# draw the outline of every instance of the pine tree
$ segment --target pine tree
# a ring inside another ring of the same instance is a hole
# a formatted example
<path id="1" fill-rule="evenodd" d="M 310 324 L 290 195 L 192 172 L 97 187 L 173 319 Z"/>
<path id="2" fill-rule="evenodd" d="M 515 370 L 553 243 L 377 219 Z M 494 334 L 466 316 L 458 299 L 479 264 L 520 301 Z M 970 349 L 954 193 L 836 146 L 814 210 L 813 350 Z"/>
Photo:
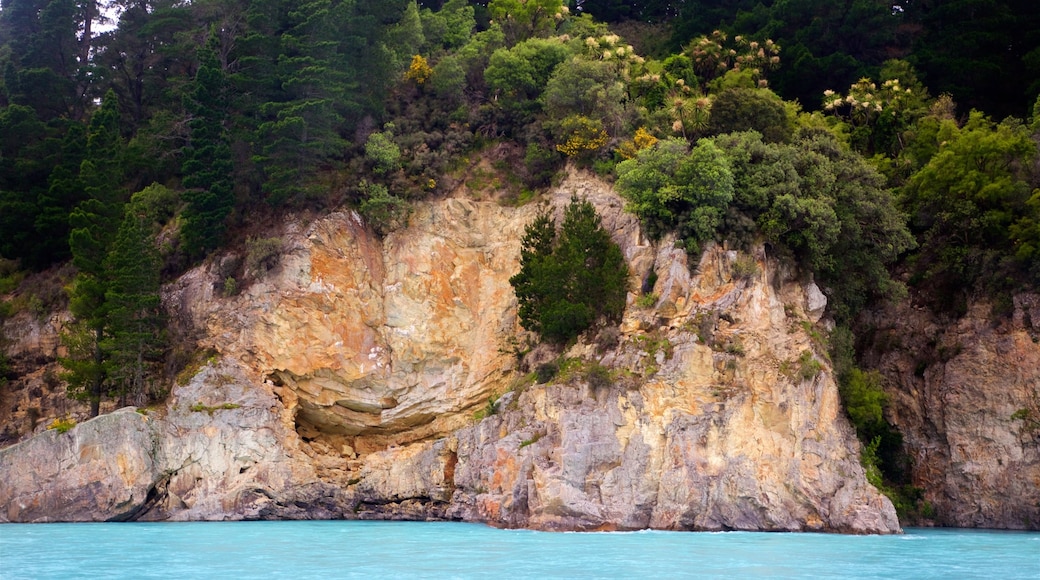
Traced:
<path id="1" fill-rule="evenodd" d="M 92 416 L 98 415 L 101 398 L 107 393 L 107 375 L 105 366 L 108 356 L 104 348 L 109 319 L 106 297 L 109 287 L 109 279 L 104 263 L 119 226 L 125 195 L 121 187 L 123 175 L 121 162 L 122 142 L 119 134 L 117 104 L 114 93 L 109 91 L 91 121 L 88 132 L 86 153 L 80 169 L 80 180 L 87 198 L 70 213 L 70 249 L 78 272 L 70 289 L 70 309 L 77 322 L 62 336 L 70 355 L 60 361 L 67 371 L 62 376 L 68 383 L 69 393 L 76 398 L 90 402 Z"/>
<path id="2" fill-rule="evenodd" d="M 182 196 L 188 204 L 183 213 L 184 225 L 181 230 L 185 252 L 191 258 L 201 257 L 219 245 L 222 239 L 224 223 L 234 206 L 234 196 L 232 179 L 233 165 L 227 130 L 228 110 L 228 80 L 218 61 L 214 47 L 217 38 L 212 36 L 208 46 L 199 49 L 199 67 L 191 91 L 185 100 L 185 107 L 191 115 L 190 125 L 191 139 L 182 168 L 184 173 L 183 184 L 187 189 Z"/>
<path id="3" fill-rule="evenodd" d="M 566 209 L 559 237 L 555 231 L 555 222 L 548 212 L 542 213 L 526 228 L 521 251 L 521 271 L 510 279 L 518 300 L 518 315 L 523 327 L 540 335 L 551 342 L 564 343 L 585 330 L 599 317 L 615 322 L 620 320 L 626 304 L 628 269 L 620 249 L 601 226 L 599 217 L 590 202 L 574 198 Z"/>
<path id="4" fill-rule="evenodd" d="M 340 38 L 345 26 L 345 18 L 350 16 L 350 4 L 323 0 L 312 0 L 289 11 L 290 27 L 283 33 L 275 65 L 283 94 L 276 100 L 262 104 L 260 110 L 267 120 L 258 126 L 258 141 L 263 144 L 258 160 L 265 173 L 264 191 L 270 204 L 280 205 L 306 192 L 306 185 L 316 168 L 344 149 L 346 144 L 338 133 L 344 121 L 342 109 L 352 107 L 348 91 L 356 86 L 351 77 L 351 68 L 340 52 Z"/>
<path id="5" fill-rule="evenodd" d="M 105 297 L 108 308 L 108 330 L 101 347 L 108 355 L 105 365 L 105 373 L 110 381 L 109 393 L 126 397 L 135 404 L 142 404 L 148 395 L 145 382 L 151 368 L 162 351 L 162 319 L 160 311 L 160 273 L 161 263 L 151 230 L 151 224 L 138 208 L 129 204 L 112 248 L 105 261 L 106 274 L 109 281 Z"/>

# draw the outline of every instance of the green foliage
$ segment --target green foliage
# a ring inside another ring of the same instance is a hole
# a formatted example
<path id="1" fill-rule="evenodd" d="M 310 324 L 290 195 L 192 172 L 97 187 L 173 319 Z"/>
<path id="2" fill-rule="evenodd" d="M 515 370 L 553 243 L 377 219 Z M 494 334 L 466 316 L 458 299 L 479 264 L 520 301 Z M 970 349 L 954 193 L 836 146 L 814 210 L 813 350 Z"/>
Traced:
<path id="1" fill-rule="evenodd" d="M 785 105 L 781 99 L 768 89 L 745 88 L 731 88 L 723 91 L 716 95 L 712 101 L 707 131 L 711 134 L 718 134 L 753 130 L 759 132 L 766 142 L 790 142 L 794 129 L 792 121 L 788 116 Z"/>
<path id="2" fill-rule="evenodd" d="M 905 140 L 914 123 L 927 112 L 928 93 L 918 80 L 914 69 L 905 61 L 894 60 L 887 61 L 881 73 L 880 86 L 867 78 L 862 78 L 852 85 L 844 96 L 831 90 L 824 91 L 823 111 L 838 118 L 849 128 L 850 142 L 854 149 L 865 155 L 884 154 L 894 158 L 902 152 Z"/>
<path id="3" fill-rule="evenodd" d="M 65 328 L 61 335 L 61 341 L 66 350 L 67 356 L 58 359 L 64 370 L 59 376 L 66 382 L 68 395 L 74 399 L 90 403 L 92 417 L 97 415 L 102 397 L 108 394 L 106 381 L 105 366 L 106 354 L 102 349 L 102 332 L 90 326 L 85 320 L 76 320 Z"/>
<path id="4" fill-rule="evenodd" d="M 650 293 L 648 294 L 644 294 L 636 299 L 636 306 L 643 308 L 651 308 L 656 305 L 657 301 L 659 300 L 659 296 L 656 294 Z"/>
<path id="5" fill-rule="evenodd" d="M 867 481 L 877 489 L 882 490 L 885 488 L 880 467 L 880 460 L 877 454 L 881 441 L 881 437 L 875 437 L 870 442 L 863 445 L 861 449 L 861 454 L 860 458 L 861 464 L 864 468 Z"/>
<path id="6" fill-rule="evenodd" d="M 76 425 L 76 421 L 74 419 L 66 417 L 56 418 L 48 425 L 48 430 L 53 430 L 60 434 L 64 434 L 70 430 Z"/>
<path id="7" fill-rule="evenodd" d="M 497 402 L 498 396 L 489 396 L 483 408 L 480 409 L 474 413 L 474 419 L 478 421 L 483 420 L 483 419 L 497 414 L 498 410 Z"/>
<path id="8" fill-rule="evenodd" d="M 545 110 L 550 120 L 556 122 L 574 115 L 592 118 L 602 123 L 611 135 L 618 136 L 634 121 L 635 109 L 629 103 L 627 87 L 631 70 L 643 60 L 635 54 L 631 46 L 624 44 L 617 35 L 607 34 L 601 36 L 585 38 L 581 53 L 560 63 L 554 70 L 545 87 L 543 98 Z"/>
<path id="9" fill-rule="evenodd" d="M 728 160 L 712 141 L 702 140 L 689 152 L 685 140 L 667 139 L 640 151 L 635 158 L 624 161 L 617 166 L 618 179 L 615 187 L 627 201 L 627 208 L 639 217 L 650 236 L 658 238 L 666 231 L 675 230 L 690 248 L 698 248 L 701 243 L 712 239 L 734 194 L 733 177 Z"/>
<path id="10" fill-rule="evenodd" d="M 229 103 L 229 83 L 217 59 L 215 49 L 219 47 L 214 36 L 210 42 L 198 51 L 199 65 L 191 90 L 185 99 L 185 107 L 192 115 L 189 125 L 191 133 L 182 168 L 185 190 L 183 197 L 187 205 L 183 213 L 183 226 L 181 230 L 184 252 L 192 259 L 205 256 L 222 242 L 225 221 L 235 204 L 233 188 L 233 166 L 229 136 L 226 129 Z"/>
<path id="11" fill-rule="evenodd" d="M 794 381 L 806 381 L 814 379 L 822 370 L 822 364 L 816 359 L 810 350 L 803 350 L 798 359 L 783 361 L 780 366 L 780 373 Z"/>
<path id="12" fill-rule="evenodd" d="M 1015 411 L 1009 418 L 1013 421 L 1021 421 L 1020 429 L 1023 434 L 1032 434 L 1040 431 L 1040 394 L 1034 392 L 1028 401 L 1026 406 Z"/>
<path id="13" fill-rule="evenodd" d="M 193 412 L 205 412 L 209 415 L 212 416 L 215 411 L 222 410 L 231 410 L 241 408 L 241 404 L 232 403 L 228 402 L 212 406 L 204 404 L 200 402 L 197 402 L 190 406 L 189 410 Z"/>
<path id="14" fill-rule="evenodd" d="M 70 215 L 70 245 L 74 264 L 79 271 L 70 289 L 70 309 L 76 320 L 63 335 L 62 340 L 68 350 L 68 356 L 60 359 L 71 396 L 91 403 L 91 416 L 98 415 L 101 397 L 115 393 L 107 372 L 110 352 L 104 347 L 111 323 L 110 312 L 113 305 L 107 301 L 112 278 L 106 260 L 119 231 L 123 208 L 124 194 L 121 185 L 122 168 L 121 163 L 122 141 L 119 135 L 116 99 L 113 91 L 108 91 L 100 109 L 93 115 L 88 133 L 86 154 L 80 169 L 80 180 L 88 197 Z"/>
<path id="15" fill-rule="evenodd" d="M 236 279 L 232 276 L 227 276 L 224 281 L 223 286 L 223 295 L 226 297 L 230 297 L 238 294 L 238 283 Z"/>
<path id="16" fill-rule="evenodd" d="M 843 147 L 831 133 L 815 130 L 802 132 L 792 144 L 765 143 L 757 133 L 743 133 L 720 136 L 715 141 L 731 162 L 736 186 L 733 202 L 726 216 L 724 227 L 728 235 L 742 241 L 759 232 L 780 249 L 789 253 L 818 274 L 825 284 L 834 314 L 842 321 L 872 299 L 899 296 L 901 288 L 888 274 L 886 266 L 915 244 L 889 190 L 885 189 L 883 178 L 860 157 Z"/>
<path id="17" fill-rule="evenodd" d="M 383 174 L 395 171 L 400 167 L 401 151 L 393 139 L 393 124 L 387 124 L 382 132 L 376 132 L 369 135 L 365 145 L 365 156 L 374 166 L 373 171 L 377 174 Z"/>
<path id="18" fill-rule="evenodd" d="M 464 0 L 447 0 L 436 13 L 425 7 L 420 13 L 425 43 L 423 51 L 453 50 L 464 46 L 471 36 L 476 25 L 474 7 L 470 5 Z"/>
<path id="19" fill-rule="evenodd" d="M 876 371 L 867 372 L 853 367 L 841 376 L 839 382 L 839 390 L 847 413 L 861 440 L 874 439 L 878 435 L 870 435 L 880 432 L 885 425 L 882 411 L 888 399 L 881 386 L 881 375 Z"/>
<path id="20" fill-rule="evenodd" d="M 219 354 L 211 348 L 194 352 L 190 359 L 184 367 L 177 374 L 175 378 L 176 385 L 185 386 L 203 369 L 218 362 Z"/>
<path id="21" fill-rule="evenodd" d="M 540 432 L 528 439 L 522 440 L 519 446 L 520 450 L 539 441 L 543 435 Z"/>
<path id="22" fill-rule="evenodd" d="M 973 112 L 962 129 L 947 125 L 936 153 L 921 170 L 910 178 L 903 191 L 903 200 L 912 217 L 912 225 L 921 238 L 921 248 L 915 265 L 918 281 L 938 291 L 939 296 L 954 297 L 977 287 L 1008 287 L 1007 278 L 1021 277 L 1020 272 L 1040 274 L 1040 233 L 1040 198 L 1031 189 L 1031 160 L 1036 158 L 1037 148 L 1028 131 L 1019 121 L 1009 119 L 997 125 L 980 113 Z"/>
<path id="23" fill-rule="evenodd" d="M 558 39 L 531 38 L 509 48 L 500 48 L 491 53 L 487 67 L 484 71 L 484 79 L 496 105 L 496 109 L 507 129 L 516 130 L 530 122 L 533 116 L 541 110 L 539 98 L 555 68 L 568 57 L 569 51 L 566 45 Z"/>
<path id="24" fill-rule="evenodd" d="M 380 235 L 385 235 L 405 225 L 410 211 L 410 206 L 407 201 L 391 194 L 383 184 L 370 184 L 363 182 L 359 187 L 365 196 L 359 207 L 359 211 L 367 223 Z"/>
<path id="25" fill-rule="evenodd" d="M 707 83 L 731 73 L 746 73 L 750 86 L 766 86 L 765 73 L 779 66 L 780 58 L 778 54 L 781 48 L 771 40 L 761 42 L 753 40 L 743 35 L 730 36 L 726 32 L 717 29 L 709 35 L 699 37 L 690 42 L 685 51 L 691 58 L 694 69 L 702 81 Z"/>
<path id="26" fill-rule="evenodd" d="M 546 363 L 541 364 L 537 367 L 535 373 L 537 384 L 544 384 L 554 379 L 560 370 L 559 363 L 555 361 L 551 361 Z"/>
<path id="27" fill-rule="evenodd" d="M 510 45 L 532 37 L 547 35 L 555 26 L 555 22 L 558 16 L 562 16 L 566 12 L 562 0 L 490 0 L 487 5 L 489 14 L 494 21 L 500 23 Z"/>
<path id="28" fill-rule="evenodd" d="M 732 274 L 735 279 L 751 279 L 757 277 L 761 272 L 756 260 L 753 256 L 741 253 L 737 257 L 732 266 Z"/>
<path id="29" fill-rule="evenodd" d="M 158 183 L 154 183 L 132 195 L 130 203 L 137 213 L 149 223 L 163 225 L 167 223 L 175 216 L 181 201 L 181 195 L 176 191 Z"/>
<path id="30" fill-rule="evenodd" d="M 557 238 L 554 221 L 548 212 L 542 213 L 526 228 L 521 253 L 521 271 L 509 279 L 518 299 L 518 314 L 523 327 L 537 333 L 550 342 L 563 343 L 577 336 L 601 316 L 610 321 L 619 321 L 625 305 L 628 270 L 620 250 L 600 224 L 599 217 L 591 203 L 574 198 L 566 209 L 560 233 Z"/>
<path id="31" fill-rule="evenodd" d="M 110 382 L 112 391 L 126 396 L 135 403 L 143 404 L 149 395 L 148 382 L 155 375 L 165 347 L 164 331 L 165 323 L 162 315 L 160 300 L 160 273 L 161 263 L 151 228 L 153 222 L 130 203 L 113 245 L 105 261 L 109 282 L 105 297 L 108 321 L 106 332 L 101 347 L 109 355 L 105 363 L 105 372 Z"/>
<path id="32" fill-rule="evenodd" d="M 602 390 L 610 387 L 613 382 L 613 378 L 609 369 L 601 364 L 594 362 L 590 362 L 583 367 L 582 378 L 591 389 L 595 390 Z"/>

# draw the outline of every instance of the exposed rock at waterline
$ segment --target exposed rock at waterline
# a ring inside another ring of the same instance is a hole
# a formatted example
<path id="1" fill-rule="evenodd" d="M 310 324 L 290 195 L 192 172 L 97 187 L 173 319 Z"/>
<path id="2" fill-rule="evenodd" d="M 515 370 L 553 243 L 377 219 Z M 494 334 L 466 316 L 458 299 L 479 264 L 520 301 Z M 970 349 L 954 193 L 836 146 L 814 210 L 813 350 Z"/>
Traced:
<path id="1" fill-rule="evenodd" d="M 149 500 L 149 493 L 159 478 L 160 470 L 155 460 L 157 431 L 147 416 L 136 413 L 131 407 L 82 423 L 66 433 L 50 430 L 19 444 L 0 450 L 0 518 L 0 522 L 96 521 L 133 519 L 142 512 Z"/>
<path id="2" fill-rule="evenodd" d="M 1040 295 L 1022 294 L 1014 298 L 1014 310 L 1010 319 L 995 325 L 987 303 L 973 303 L 964 317 L 956 321 L 941 320 L 926 309 L 905 304 L 873 313 L 863 321 L 871 336 L 870 363 L 882 371 L 891 407 L 888 419 L 903 433 L 904 442 L 911 459 L 909 467 L 912 483 L 923 490 L 925 499 L 934 507 L 934 523 L 945 526 L 1040 530 Z"/>

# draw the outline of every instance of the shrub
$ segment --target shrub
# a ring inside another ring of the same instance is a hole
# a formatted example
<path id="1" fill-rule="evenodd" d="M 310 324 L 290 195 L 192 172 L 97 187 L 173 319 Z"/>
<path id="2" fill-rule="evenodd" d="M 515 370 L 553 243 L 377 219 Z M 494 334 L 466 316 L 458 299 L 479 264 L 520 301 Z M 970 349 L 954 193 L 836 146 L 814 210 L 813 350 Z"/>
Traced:
<path id="1" fill-rule="evenodd" d="M 716 96 L 712 104 L 708 130 L 712 134 L 718 134 L 753 130 L 758 131 L 766 142 L 789 142 L 794 132 L 793 124 L 789 118 L 783 101 L 768 89 L 748 89 L 736 88 L 723 91 Z"/>
<path id="2" fill-rule="evenodd" d="M 759 275 L 760 271 L 757 262 L 753 256 L 742 254 L 735 259 L 732 268 L 733 277 L 739 280 L 750 279 Z"/>
<path id="3" fill-rule="evenodd" d="M 407 201 L 389 193 L 388 189 L 383 184 L 370 184 L 362 182 L 360 187 L 365 196 L 359 207 L 359 211 L 369 225 L 380 235 L 385 235 L 392 231 L 401 227 L 406 223 L 410 208 Z"/>
<path id="4" fill-rule="evenodd" d="M 223 293 L 225 297 L 230 297 L 236 295 L 238 292 L 238 284 L 236 279 L 232 276 L 229 276 L 224 279 L 223 288 Z"/>
<path id="5" fill-rule="evenodd" d="M 569 157 L 581 159 L 587 159 L 600 150 L 607 142 L 609 138 L 600 121 L 580 115 L 572 115 L 562 120 L 555 132 L 558 136 L 557 139 L 556 150 Z"/>
<path id="6" fill-rule="evenodd" d="M 246 265 L 247 272 L 252 272 L 259 277 L 265 274 L 276 266 L 280 256 L 282 245 L 282 239 L 278 237 L 263 238 L 255 237 L 248 237 L 246 244 L 247 248 Z"/>
<path id="7" fill-rule="evenodd" d="M 365 145 L 365 156 L 373 165 L 373 171 L 378 174 L 382 174 L 397 170 L 400 166 L 401 150 L 393 140 L 393 124 L 387 123 L 383 132 L 372 133 L 368 138 Z"/>
<path id="8" fill-rule="evenodd" d="M 866 440 L 870 434 L 879 432 L 884 424 L 883 411 L 887 398 L 881 386 L 881 376 L 877 371 L 865 372 L 857 368 L 852 368 L 840 379 L 839 390 L 847 413 L 860 438 Z"/>
<path id="9" fill-rule="evenodd" d="M 650 294 L 645 294 L 636 299 L 636 305 L 641 308 L 650 308 L 654 306 L 659 299 L 659 295 L 652 293 L 648 293 Z"/>
<path id="10" fill-rule="evenodd" d="M 584 368 L 583 377 L 586 383 L 594 390 L 599 390 L 607 388 L 612 384 L 612 378 L 609 370 L 604 366 L 594 362 L 591 362 Z"/>
<path id="11" fill-rule="evenodd" d="M 557 362 L 553 361 L 539 365 L 536 370 L 536 380 L 538 384 L 544 384 L 549 382 L 556 376 L 559 371 L 559 366 Z"/>
<path id="12" fill-rule="evenodd" d="M 57 431 L 60 434 L 66 433 L 76 425 L 76 420 L 66 417 L 61 418 L 55 418 L 48 427 L 48 429 Z"/>
<path id="13" fill-rule="evenodd" d="M 409 68 L 405 74 L 405 78 L 414 82 L 418 85 L 423 85 L 433 75 L 433 70 L 428 63 L 426 58 L 416 53 L 412 58 Z"/>
<path id="14" fill-rule="evenodd" d="M 229 402 L 211 406 L 198 402 L 192 405 L 188 408 L 193 412 L 205 412 L 209 415 L 212 416 L 215 411 L 220 410 L 231 410 L 241 408 L 241 405 Z"/>
<path id="15" fill-rule="evenodd" d="M 702 242 L 712 239 L 734 194 L 734 181 L 730 166 L 722 151 L 710 141 L 701 139 L 691 152 L 683 139 L 667 139 L 640 151 L 635 158 L 621 162 L 617 167 L 617 190 L 627 201 L 627 209 L 639 217 L 648 234 L 653 238 L 658 238 L 666 231 L 675 230 L 688 249 L 696 250 Z"/>
<path id="16" fill-rule="evenodd" d="M 822 364 L 815 358 L 810 350 L 804 350 L 796 361 L 784 361 L 781 365 L 780 372 L 791 379 L 806 381 L 814 379 L 822 370 Z"/>

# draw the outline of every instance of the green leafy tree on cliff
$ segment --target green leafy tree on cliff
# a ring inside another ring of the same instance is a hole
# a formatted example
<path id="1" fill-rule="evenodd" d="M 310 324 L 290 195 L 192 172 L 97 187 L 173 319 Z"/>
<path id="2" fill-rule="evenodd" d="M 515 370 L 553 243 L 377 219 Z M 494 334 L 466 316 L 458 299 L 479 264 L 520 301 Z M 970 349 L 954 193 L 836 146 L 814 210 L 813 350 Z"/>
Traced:
<path id="1" fill-rule="evenodd" d="M 590 202 L 573 198 L 566 210 L 560 233 L 556 233 L 555 221 L 549 212 L 543 212 L 526 228 L 521 251 L 521 271 L 509 280 L 518 298 L 518 313 L 523 327 L 537 333 L 550 342 L 563 343 L 584 332 L 600 315 L 611 321 L 619 321 L 624 309 L 627 290 L 628 269 L 620 250 L 601 225 L 599 216 Z"/>
<path id="2" fill-rule="evenodd" d="M 721 150 L 711 141 L 703 139 L 690 151 L 685 140 L 672 138 L 658 142 L 655 146 L 641 150 L 636 157 L 620 163 L 617 168 L 617 189 L 626 200 L 628 209 L 639 217 L 650 236 L 656 238 L 668 231 L 674 230 L 685 242 L 689 250 L 698 251 L 701 243 L 712 239 L 734 194 L 733 175 L 728 161 Z"/>

